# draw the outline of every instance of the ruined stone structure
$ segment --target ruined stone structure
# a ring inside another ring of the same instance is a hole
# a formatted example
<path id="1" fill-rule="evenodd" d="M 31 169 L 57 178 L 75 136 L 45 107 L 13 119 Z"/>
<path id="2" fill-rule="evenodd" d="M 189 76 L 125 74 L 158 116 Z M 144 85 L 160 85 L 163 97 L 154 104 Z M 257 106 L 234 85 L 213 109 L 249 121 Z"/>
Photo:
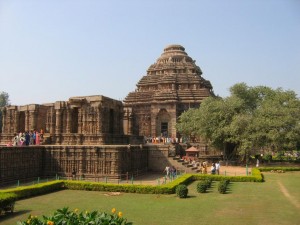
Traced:
<path id="1" fill-rule="evenodd" d="M 56 175 L 67 177 L 71 177 L 74 170 L 78 176 L 83 176 L 87 179 L 98 179 L 102 177 L 120 178 L 126 174 L 142 173 L 149 170 L 161 172 L 169 162 L 170 151 L 174 153 L 174 145 L 143 145 L 145 137 L 162 137 L 179 138 L 175 126 L 178 118 L 186 109 L 198 107 L 205 98 L 214 95 L 211 83 L 203 78 L 201 69 L 195 64 L 195 60 L 188 56 L 183 46 L 178 45 L 169 45 L 154 64 L 149 67 L 146 75 L 141 78 L 135 91 L 128 94 L 123 103 L 100 95 L 80 97 L 72 97 L 67 101 L 58 101 L 54 103 L 38 105 L 34 104 L 22 106 L 7 106 L 2 109 L 2 126 L 0 130 L 0 183 L 4 184 L 19 180 L 48 177 Z M 14 147 L 1 147 L 11 141 L 16 133 L 40 129 L 44 131 L 43 145 L 38 146 Z M 207 146 L 204 144 L 198 148 L 207 151 Z"/>
<path id="2" fill-rule="evenodd" d="M 122 102 L 103 96 L 86 96 L 84 97 L 73 97 L 66 101 L 59 101 L 49 104 L 38 105 L 34 104 L 22 106 L 8 106 L 3 109 L 2 114 L 2 132 L 0 135 L 0 143 L 7 144 L 13 138 L 16 133 L 35 130 L 39 131 L 43 129 L 46 144 L 79 145 L 112 144 L 127 144 L 142 143 L 142 138 L 127 135 L 123 135 L 123 107 Z"/>
<path id="3" fill-rule="evenodd" d="M 124 100 L 124 130 L 126 134 L 136 134 L 148 137 L 157 137 L 161 136 L 168 137 L 179 137 L 175 127 L 177 119 L 186 109 L 198 107 L 203 100 L 209 96 L 214 95 L 210 82 L 202 77 L 202 70 L 196 65 L 194 60 L 185 52 L 185 48 L 180 45 L 170 45 L 165 48 L 164 51 L 154 64 L 149 67 L 147 71 L 147 75 L 143 76 L 137 84 L 137 88 L 134 92 L 130 92 Z"/>

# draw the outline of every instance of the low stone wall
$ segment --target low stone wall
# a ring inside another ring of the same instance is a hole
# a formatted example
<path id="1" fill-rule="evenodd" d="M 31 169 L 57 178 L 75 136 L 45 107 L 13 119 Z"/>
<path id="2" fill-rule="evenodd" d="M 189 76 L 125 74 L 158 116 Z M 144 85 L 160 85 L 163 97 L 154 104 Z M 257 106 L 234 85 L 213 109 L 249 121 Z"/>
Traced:
<path id="1" fill-rule="evenodd" d="M 48 145 L 45 146 L 11 147 L 0 147 L 0 183 L 2 186 L 17 182 L 17 180 L 23 181 L 37 179 L 38 177 L 43 178 L 59 176 L 70 179 L 74 176 L 76 179 L 99 180 L 105 177 L 112 179 L 116 179 L 129 177 L 139 175 L 148 171 L 148 150 L 141 145 L 110 145 L 94 146 Z"/>

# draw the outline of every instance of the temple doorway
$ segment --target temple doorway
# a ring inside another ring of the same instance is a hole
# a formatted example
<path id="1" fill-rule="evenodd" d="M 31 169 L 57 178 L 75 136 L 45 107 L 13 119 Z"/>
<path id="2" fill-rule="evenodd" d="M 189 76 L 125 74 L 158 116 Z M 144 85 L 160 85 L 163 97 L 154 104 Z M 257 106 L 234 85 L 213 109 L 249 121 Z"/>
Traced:
<path id="1" fill-rule="evenodd" d="M 170 125 L 171 117 L 167 111 L 166 109 L 160 109 L 159 113 L 158 114 L 156 120 L 157 118 L 156 125 L 156 135 L 159 136 L 165 137 L 169 137 L 170 133 Z"/>
<path id="2" fill-rule="evenodd" d="M 163 137 L 168 137 L 168 122 L 161 122 L 161 132 Z"/>

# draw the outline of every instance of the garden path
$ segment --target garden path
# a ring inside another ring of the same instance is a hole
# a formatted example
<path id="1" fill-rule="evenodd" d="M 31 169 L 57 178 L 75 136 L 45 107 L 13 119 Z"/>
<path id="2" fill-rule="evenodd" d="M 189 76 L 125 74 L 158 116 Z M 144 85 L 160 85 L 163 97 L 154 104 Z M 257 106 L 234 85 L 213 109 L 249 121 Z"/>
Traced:
<path id="1" fill-rule="evenodd" d="M 140 176 L 134 179 L 134 184 L 141 184 L 156 185 L 161 184 L 166 181 L 165 180 L 164 173 L 149 173 L 142 176 Z M 234 166 L 222 166 L 220 169 L 220 175 L 233 176 L 239 176 L 246 175 L 246 171 L 247 171 L 246 167 Z M 251 167 L 249 167 L 248 170 L 248 174 L 252 173 L 251 172 Z M 166 182 L 168 182 L 171 180 L 167 179 Z"/>

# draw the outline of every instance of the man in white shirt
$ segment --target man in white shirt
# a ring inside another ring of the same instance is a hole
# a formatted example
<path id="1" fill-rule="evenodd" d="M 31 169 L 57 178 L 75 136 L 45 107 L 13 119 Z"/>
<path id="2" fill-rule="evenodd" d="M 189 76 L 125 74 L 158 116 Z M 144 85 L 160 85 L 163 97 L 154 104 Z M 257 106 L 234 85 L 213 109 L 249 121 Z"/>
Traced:
<path id="1" fill-rule="evenodd" d="M 218 161 L 215 165 L 216 169 L 216 174 L 219 175 L 220 169 L 220 163 Z"/>

